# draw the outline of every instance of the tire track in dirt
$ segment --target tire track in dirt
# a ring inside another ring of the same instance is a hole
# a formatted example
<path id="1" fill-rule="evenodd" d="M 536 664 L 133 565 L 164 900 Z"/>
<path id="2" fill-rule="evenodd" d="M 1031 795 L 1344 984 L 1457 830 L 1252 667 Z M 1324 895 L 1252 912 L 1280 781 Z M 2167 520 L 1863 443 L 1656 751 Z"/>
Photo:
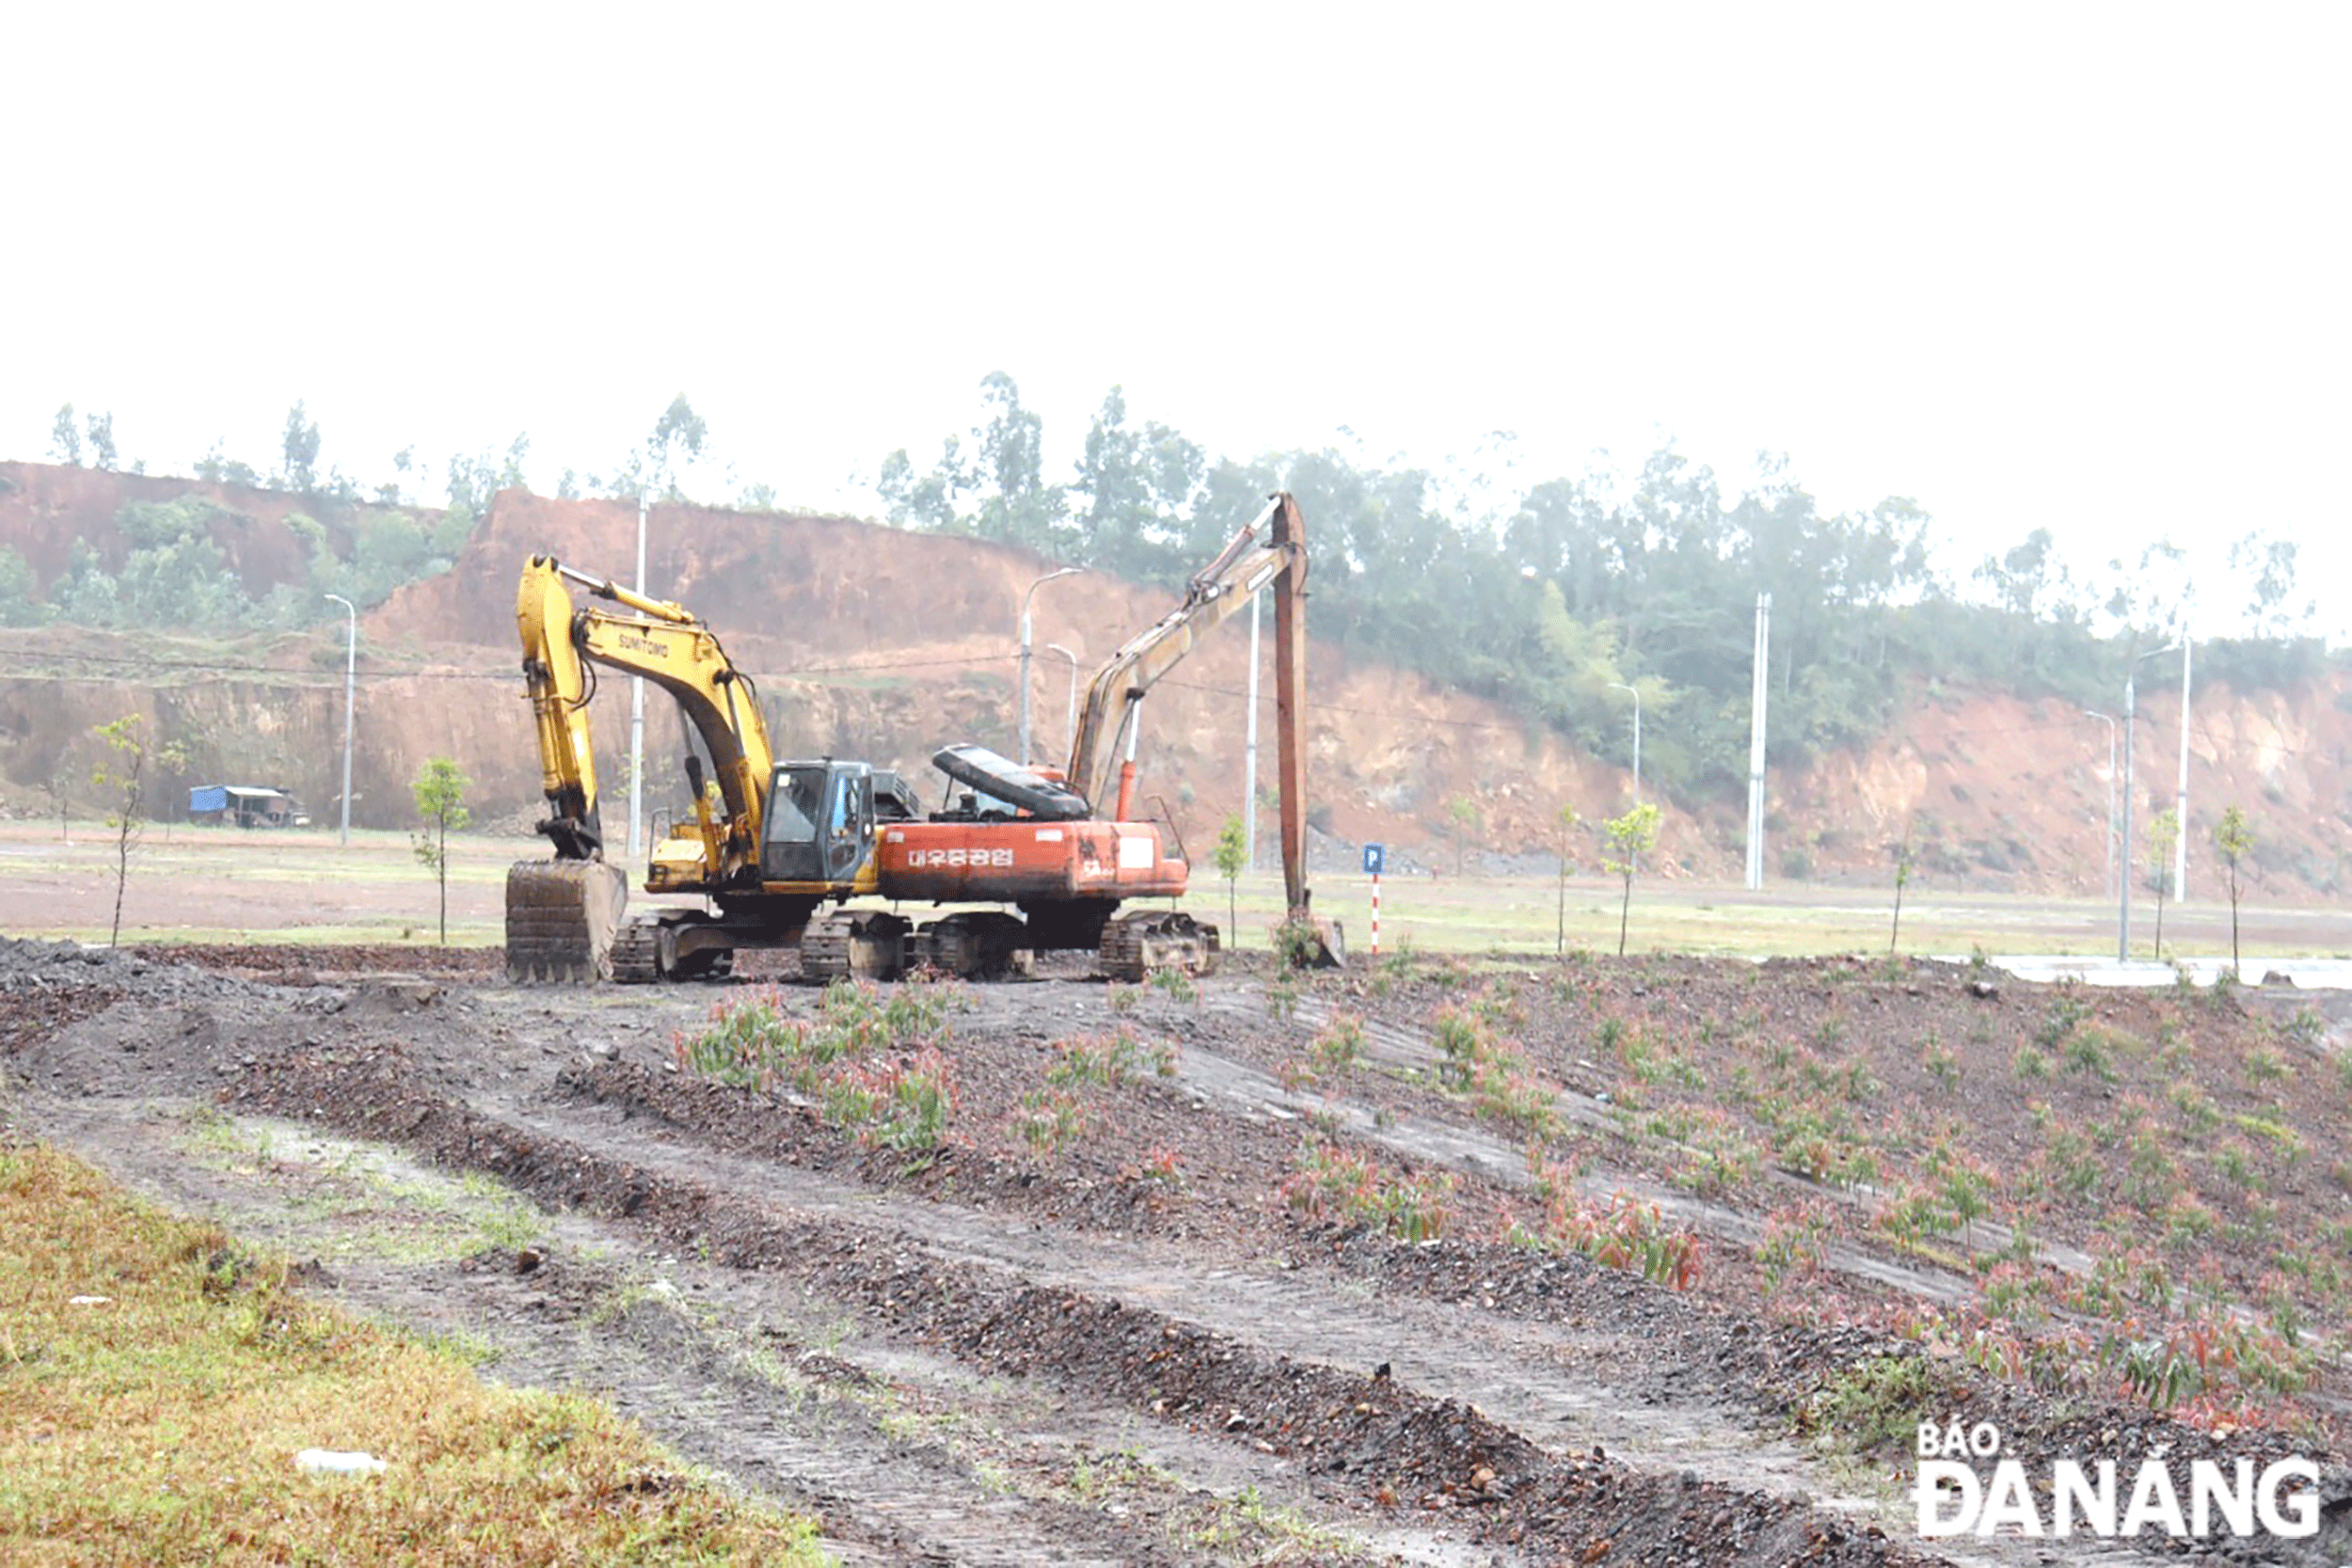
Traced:
<path id="1" fill-rule="evenodd" d="M 682 1456 L 822 1520 L 825 1545 L 845 1562 L 1176 1563 L 1200 1556 L 1151 1528 L 1217 1512 L 1171 1483 L 1144 1491 L 1110 1514 L 1098 1508 L 1015 1492 L 1009 1477 L 991 1481 L 948 1434 L 977 1426 L 1021 1433 L 977 1445 L 1029 1473 L 1134 1450 L 1140 1464 L 1206 1480 L 1220 1498 L 1252 1486 L 1279 1494 L 1280 1462 L 1125 1415 L 1100 1420 L 1014 1389 L 989 1390 L 948 1362 L 905 1348 L 854 1343 L 842 1332 L 855 1307 L 668 1254 L 654 1287 L 606 1258 L 641 1249 L 616 1227 L 577 1214 L 554 1214 L 533 1268 L 517 1273 L 509 1255 L 478 1269 L 473 1261 L 400 1262 L 366 1256 L 303 1267 L 305 1285 L 400 1331 L 485 1346 L 501 1381 L 588 1394 L 644 1422 Z M 186 1153 L 185 1133 L 211 1110 L 208 1102 L 94 1095 L 63 1101 L 45 1095 L 20 1100 L 17 1114 L 42 1137 L 75 1148 L 153 1202 L 218 1218 L 240 1234 L 295 1254 L 353 1238 L 290 1193 L 300 1188 L 303 1160 L 262 1160 L 244 1171 Z M 1416 1531 L 1366 1533 L 1364 1550 L 1391 1560 L 1452 1568 L 1488 1560 Z M 296 1146 L 310 1137 L 308 1124 L 251 1119 L 230 1134 L 245 1147 Z M 386 1194 L 372 1225 L 397 1229 L 401 1199 Z M 785 1360 L 756 1354 L 781 1340 Z"/>
<path id="2" fill-rule="evenodd" d="M 1314 1361 L 1295 1361 L 1258 1344 L 1087 1289 L 1046 1284 L 998 1262 L 930 1256 L 909 1219 L 860 1193 L 835 1192 L 831 1212 L 775 1196 L 782 1171 L 730 1169 L 707 1151 L 658 1147 L 610 1114 L 584 1121 L 536 1108 L 528 1121 L 464 1106 L 421 1088 L 396 1052 L 295 1054 L 246 1077 L 242 1097 L 262 1108 L 319 1117 L 373 1136 L 392 1135 L 443 1161 L 483 1168 L 549 1201 L 628 1217 L 680 1243 L 707 1243 L 720 1260 L 796 1278 L 852 1298 L 900 1332 L 950 1346 L 962 1361 L 1012 1373 L 1036 1373 L 1288 1455 L 1323 1491 L 1361 1503 L 1375 1489 L 1442 1510 L 1496 1547 L 1523 1543 L 1549 1551 L 1611 1540 L 1621 1551 L 1642 1542 L 1694 1562 L 1918 1560 L 1880 1534 L 1800 1501 L 1677 1475 L 1649 1474 L 1597 1456 L 1557 1457 L 1469 1405 Z M 984 1256 L 969 1234 L 959 1244 Z"/>
<path id="3" fill-rule="evenodd" d="M 940 1260 L 993 1268 L 1038 1284 L 1104 1295 L 1226 1336 L 1284 1359 L 1364 1368 L 1389 1365 L 1399 1385 L 1488 1416 L 1556 1461 L 1597 1451 L 1632 1468 L 1676 1481 L 1772 1493 L 1890 1532 L 1910 1528 L 1909 1501 L 1855 1494 L 1806 1449 L 1780 1434 L 1778 1415 L 1755 1403 L 1760 1390 L 1705 1376 L 1723 1325 L 1688 1299 L 1567 1256 L 1535 1265 L 1564 1303 L 1597 1286 L 1652 1296 L 1657 1311 L 1637 1324 L 1597 1329 L 1554 1318 L 1502 1316 L 1459 1294 L 1421 1294 L 1425 1282 L 1395 1271 L 1370 1275 L 1332 1269 L 1302 1247 L 1305 1261 L 1202 1259 L 1191 1249 L 1144 1238 L 1126 1239 L 901 1196 L 800 1166 L 750 1158 L 709 1144 L 691 1120 L 672 1116 L 671 1075 L 610 1064 L 564 1074 L 565 1085 L 590 1099 L 577 1107 L 539 1102 L 511 1115 L 545 1136 L 571 1136 L 649 1166 L 688 1161 L 699 1174 L 802 1212 L 866 1224 L 917 1242 Z M 2025 1542 L 1940 1543 L 1951 1562 L 2010 1565 L 2042 1560 Z M 1663 1388 L 1637 1370 L 1660 1357 L 1661 1342 L 1687 1350 L 1696 1374 Z M 2082 1560 L 2143 1561 L 2131 1547 L 2080 1542 L 2074 1555 Z M 1196 1044 L 1186 1051 L 1179 1077 L 1214 1057 Z"/>

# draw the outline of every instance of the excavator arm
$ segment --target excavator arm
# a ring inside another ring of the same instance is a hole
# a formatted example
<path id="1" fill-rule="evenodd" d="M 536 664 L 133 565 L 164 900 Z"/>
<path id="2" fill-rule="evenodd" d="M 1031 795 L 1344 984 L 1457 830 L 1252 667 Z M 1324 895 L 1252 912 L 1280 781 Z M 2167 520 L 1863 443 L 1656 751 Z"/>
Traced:
<path id="1" fill-rule="evenodd" d="M 1064 784 L 1092 804 L 1096 816 L 1126 820 L 1131 802 L 1136 722 L 1140 703 L 1153 685 L 1189 653 L 1199 636 L 1234 612 L 1270 582 L 1275 607 L 1276 689 L 1281 849 L 1288 916 L 1296 960 L 1324 967 L 1344 961 L 1343 935 L 1338 924 L 1314 918 L 1306 876 L 1305 635 L 1304 613 L 1307 558 L 1300 508 L 1289 492 L 1277 492 L 1257 517 L 1241 530 L 1212 562 L 1190 579 L 1184 603 L 1120 650 L 1093 677 L 1073 741 Z M 1105 814 L 1104 799 L 1123 737 L 1128 759 L 1119 767 L 1115 807 Z"/>
<path id="2" fill-rule="evenodd" d="M 549 815 L 537 827 L 554 845 L 554 860 L 518 862 L 509 869 L 506 893 L 506 949 L 509 973 L 516 980 L 611 978 L 628 891 L 621 867 L 608 860 L 590 721 L 596 670 L 605 667 L 646 677 L 675 697 L 710 758 L 722 803 L 715 813 L 705 799 L 698 758 L 688 758 L 696 800 L 695 845 L 666 876 L 665 891 L 714 894 L 759 886 L 762 823 L 773 758 L 754 687 L 731 663 L 711 629 L 676 604 L 656 600 L 539 556 L 531 559 L 520 578 L 516 609 L 528 696 L 532 709 Z M 573 587 L 622 608 L 618 610 L 576 603 Z"/>
<path id="3" fill-rule="evenodd" d="M 1124 820 L 1129 805 L 1126 769 L 1113 769 L 1123 741 L 1132 759 L 1137 707 L 1150 689 L 1190 652 L 1200 635 L 1244 607 L 1253 593 L 1279 575 L 1287 584 L 1278 605 L 1302 594 L 1306 562 L 1298 506 L 1287 491 L 1274 495 L 1260 515 L 1234 535 L 1216 558 L 1189 580 L 1184 603 L 1120 648 L 1092 677 L 1074 735 L 1064 784 L 1091 805 L 1095 816 Z M 1116 800 L 1104 799 L 1116 787 Z"/>
<path id="4" fill-rule="evenodd" d="M 753 684 L 731 663 L 711 628 L 684 610 L 563 565 L 551 557 L 532 557 L 523 572 L 517 597 L 517 621 L 524 649 L 523 669 L 534 717 L 550 816 L 538 829 L 553 842 L 559 860 L 601 859 L 604 842 L 588 711 L 596 666 L 642 675 L 674 696 L 708 754 L 723 806 L 707 877 L 713 888 L 756 875 L 766 785 L 774 759 Z M 624 607 L 630 614 L 576 604 L 571 585 Z"/>

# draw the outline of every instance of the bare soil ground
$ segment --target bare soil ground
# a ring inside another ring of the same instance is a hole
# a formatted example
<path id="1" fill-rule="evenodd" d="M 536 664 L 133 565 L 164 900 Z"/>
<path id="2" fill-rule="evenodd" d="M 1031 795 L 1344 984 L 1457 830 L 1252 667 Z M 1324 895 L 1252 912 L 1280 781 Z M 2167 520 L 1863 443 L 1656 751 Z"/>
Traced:
<path id="1" fill-rule="evenodd" d="M 2352 1549 L 2343 1331 L 2352 1253 L 2343 1023 L 2310 995 L 2097 993 L 2022 986 L 1968 966 L 1826 960 L 1404 961 L 1297 979 L 1238 964 L 1196 987 L 1109 988 L 1069 967 L 1030 984 L 818 991 L 780 969 L 711 987 L 529 990 L 505 985 L 496 951 L 243 946 L 108 953 L 0 942 L 0 1117 L 82 1151 L 148 1194 L 285 1246 L 344 1302 L 465 1349 L 497 1377 L 601 1393 L 693 1459 L 818 1517 L 850 1561 L 2015 1562 L 2153 1555 L 2153 1545 L 1916 1538 L 1908 1436 L 1917 1418 L 1994 1421 L 2016 1457 L 2317 1456 L 2328 1511 L 2317 1539 L 2232 1544 L 2248 1560 L 2339 1563 Z M 930 1123 L 892 1119 L 925 1084 L 945 1092 Z"/>

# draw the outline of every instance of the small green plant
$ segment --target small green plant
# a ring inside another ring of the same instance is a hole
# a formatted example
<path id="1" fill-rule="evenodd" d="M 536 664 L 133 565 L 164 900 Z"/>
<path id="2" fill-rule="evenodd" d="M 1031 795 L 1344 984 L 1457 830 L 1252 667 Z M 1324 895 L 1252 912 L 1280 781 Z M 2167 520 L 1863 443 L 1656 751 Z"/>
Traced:
<path id="1" fill-rule="evenodd" d="M 1050 1160 L 1087 1131 L 1084 1106 L 1073 1090 L 1061 1087 L 1026 1090 L 1021 1100 L 1022 1110 L 1014 1117 L 1013 1130 L 1037 1156 Z"/>
<path id="2" fill-rule="evenodd" d="M 1321 1085 L 1327 1090 L 1360 1066 L 1364 1054 L 1365 1036 L 1361 1018 L 1352 1013 L 1335 1012 L 1301 1056 L 1283 1064 L 1277 1071 L 1286 1087 L 1294 1090 Z"/>
<path id="3" fill-rule="evenodd" d="M 2183 1124 L 2188 1131 L 2200 1132 L 2209 1131 L 2219 1124 L 2221 1114 L 2216 1101 L 2200 1085 L 2185 1079 L 2174 1083 L 2167 1092 L 2168 1098 L 2181 1116 Z"/>
<path id="4" fill-rule="evenodd" d="M 2231 907 L 2232 962 L 2230 972 L 2233 978 L 2240 974 L 2239 910 L 2243 887 L 2243 865 L 2257 842 L 2241 807 L 2233 803 L 2226 807 L 2214 834 L 2214 845 L 2223 863 L 2225 884 Z"/>
<path id="5" fill-rule="evenodd" d="M 1441 1236 L 1447 1218 L 1447 1203 L 1455 1183 L 1449 1174 L 1387 1176 L 1375 1161 L 1325 1140 L 1305 1144 L 1279 1190 L 1287 1207 L 1309 1220 L 1337 1216 L 1372 1225 L 1397 1240 L 1418 1243 Z"/>
<path id="6" fill-rule="evenodd" d="M 1229 928 L 1234 932 L 1238 946 L 1239 927 L 1237 913 L 1237 879 L 1242 871 L 1248 868 L 1248 841 L 1246 825 L 1239 814 L 1228 814 L 1220 828 L 1214 852 L 1214 863 L 1217 871 L 1229 883 Z"/>
<path id="7" fill-rule="evenodd" d="M 439 891 L 439 944 L 447 946 L 447 891 L 449 865 L 448 834 L 462 831 L 470 824 L 470 814 L 464 798 L 470 782 L 453 760 L 445 757 L 428 758 L 411 783 L 413 803 L 423 827 L 412 834 L 412 851 L 417 859 L 434 873 Z"/>
<path id="8" fill-rule="evenodd" d="M 1779 1209 L 1769 1215 L 1755 1258 L 1769 1292 L 1777 1292 L 1784 1283 L 1811 1281 L 1826 1265 L 1829 1245 L 1836 1233 L 1835 1212 L 1828 1205 L 1817 1202 Z"/>
<path id="9" fill-rule="evenodd" d="M 1171 1000 L 1182 1003 L 1194 1003 L 1200 999 L 1200 992 L 1197 982 L 1180 967 L 1170 965 L 1153 970 L 1150 976 L 1150 984 Z"/>
<path id="10" fill-rule="evenodd" d="M 1089 1084 L 1114 1087 L 1147 1077 L 1174 1078 L 1179 1070 L 1176 1047 L 1164 1041 L 1146 1043 L 1122 1027 L 1104 1037 L 1081 1036 L 1055 1042 L 1056 1057 L 1045 1075 L 1048 1084 L 1058 1087 L 1078 1088 Z"/>
<path id="11" fill-rule="evenodd" d="M 1603 861 L 1604 869 L 1621 879 L 1623 887 L 1618 956 L 1623 957 L 1626 949 L 1631 889 L 1642 855 L 1655 847 L 1661 817 L 1660 808 L 1654 803 L 1645 803 L 1604 823 L 1604 833 L 1611 854 Z"/>
<path id="12" fill-rule="evenodd" d="M 106 759 L 92 770 L 92 784 L 109 796 L 111 807 L 105 822 L 112 833 L 115 863 L 115 891 L 108 946 L 118 946 L 129 870 L 144 833 L 147 816 L 144 808 L 151 765 L 172 770 L 186 766 L 186 752 L 176 744 L 156 746 L 145 736 L 139 716 L 130 715 L 97 728 L 93 733 L 107 748 Z"/>
<path id="13" fill-rule="evenodd" d="M 1690 1289 L 1698 1279 L 1701 1249 L 1693 1233 L 1665 1227 L 1660 1207 L 1613 1195 L 1606 1205 L 1597 1206 L 1575 1196 L 1562 1184 L 1553 1184 L 1546 1216 L 1544 1239 L 1552 1244 L 1575 1251 L 1605 1266 L 1637 1273 L 1656 1283 L 1677 1291 Z"/>
<path id="14" fill-rule="evenodd" d="M 1911 879 L 1914 863 L 1911 847 L 1907 840 L 1896 851 L 1894 865 L 1894 891 L 1893 916 L 1888 952 L 1891 957 L 1899 951 L 1899 925 L 1904 892 Z"/>
<path id="15" fill-rule="evenodd" d="M 1295 1016 L 1299 999 L 1296 973 L 1287 967 L 1279 967 L 1275 975 L 1266 985 L 1265 994 L 1269 1014 L 1279 1020 L 1288 1021 Z"/>
<path id="16" fill-rule="evenodd" d="M 1922 1065 L 1931 1077 L 1947 1089 L 1956 1087 L 1961 1076 L 1960 1063 L 1956 1055 L 1945 1049 L 1936 1036 L 1931 1035 L 1923 1042 Z"/>
<path id="17" fill-rule="evenodd" d="M 2035 1043 L 2050 1053 L 2058 1053 L 2089 1012 L 2087 1006 L 2077 998 L 2060 993 L 2054 1001 L 2034 1035 Z"/>
<path id="18" fill-rule="evenodd" d="M 2147 832 L 2149 879 L 2157 898 L 2152 952 L 2159 960 L 2163 958 L 2162 928 L 2165 899 L 2171 887 L 2171 863 L 2181 832 L 2181 822 L 2176 809 L 2167 808 L 2154 814 L 2149 823 Z"/>
<path id="19" fill-rule="evenodd" d="M 2064 1050 L 2064 1060 L 2068 1070 L 2111 1083 L 2116 1079 L 2106 1037 L 2100 1030 L 2083 1029 L 2067 1039 Z"/>

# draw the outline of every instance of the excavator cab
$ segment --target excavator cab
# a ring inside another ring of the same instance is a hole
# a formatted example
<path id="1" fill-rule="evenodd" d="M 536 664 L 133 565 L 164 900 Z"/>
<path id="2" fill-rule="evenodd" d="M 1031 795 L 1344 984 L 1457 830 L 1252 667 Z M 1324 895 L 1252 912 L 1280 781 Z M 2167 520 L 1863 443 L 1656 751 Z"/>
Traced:
<path id="1" fill-rule="evenodd" d="M 761 856 L 761 875 L 763 882 L 842 884 L 852 880 L 872 847 L 876 816 L 875 779 L 869 764 L 825 759 L 782 763 L 775 768 L 769 798 Z"/>

